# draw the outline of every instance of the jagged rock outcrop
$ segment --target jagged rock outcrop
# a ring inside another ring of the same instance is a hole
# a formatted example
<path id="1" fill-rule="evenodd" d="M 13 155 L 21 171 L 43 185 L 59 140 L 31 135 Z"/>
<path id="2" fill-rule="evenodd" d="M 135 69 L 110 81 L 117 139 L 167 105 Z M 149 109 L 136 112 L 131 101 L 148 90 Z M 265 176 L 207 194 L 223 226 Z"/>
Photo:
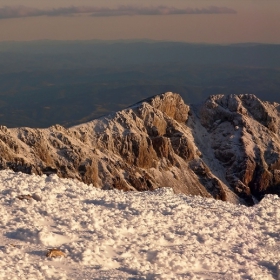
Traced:
<path id="1" fill-rule="evenodd" d="M 275 193 L 280 194 L 279 169 L 280 150 L 279 131 L 279 113 L 280 105 L 276 103 L 271 103 L 262 101 L 252 94 L 245 94 L 241 95 L 233 95 L 225 96 L 223 95 L 211 96 L 200 109 L 199 114 L 201 120 L 201 124 L 207 129 L 207 136 L 215 157 L 223 167 L 226 181 L 240 197 L 243 197 L 248 203 L 252 203 L 252 195 L 259 199 L 261 199 L 265 193 Z"/>
<path id="2" fill-rule="evenodd" d="M 253 198 L 261 199 L 265 193 L 280 193 L 280 149 L 279 130 L 280 104 L 260 101 L 255 95 L 218 95 L 209 97 L 204 104 L 196 106 L 187 106 L 178 94 L 166 93 L 145 100 L 126 109 L 93 121 L 67 129 L 58 125 L 45 129 L 18 128 L 10 129 L 0 126 L 0 169 L 10 168 L 16 171 L 39 174 L 56 174 L 62 177 L 74 178 L 104 189 L 118 188 L 125 191 L 134 190 L 143 191 L 163 187 L 171 187 L 178 193 L 207 196 L 237 203 L 253 204 Z"/>

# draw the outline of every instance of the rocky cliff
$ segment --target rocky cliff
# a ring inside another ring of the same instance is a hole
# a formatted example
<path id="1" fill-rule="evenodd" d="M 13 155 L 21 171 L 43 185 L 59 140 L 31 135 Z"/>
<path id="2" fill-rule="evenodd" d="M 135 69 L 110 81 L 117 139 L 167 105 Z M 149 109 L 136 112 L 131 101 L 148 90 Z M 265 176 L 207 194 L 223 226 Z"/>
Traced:
<path id="1" fill-rule="evenodd" d="M 253 95 L 218 95 L 209 97 L 204 104 L 193 106 L 187 106 L 179 95 L 169 92 L 147 99 L 119 112 L 90 122 L 67 129 L 58 125 L 45 129 L 18 128 L 10 129 L 0 126 L 0 169 L 10 168 L 16 171 L 39 174 L 56 174 L 62 177 L 74 178 L 104 189 L 118 188 L 125 191 L 136 190 L 140 191 L 151 190 L 160 187 L 172 187 L 176 193 L 181 193 L 206 196 L 237 203 L 253 204 L 255 199 L 261 199 L 265 193 L 280 193 L 280 145 L 279 134 L 280 104 L 264 102 Z"/>

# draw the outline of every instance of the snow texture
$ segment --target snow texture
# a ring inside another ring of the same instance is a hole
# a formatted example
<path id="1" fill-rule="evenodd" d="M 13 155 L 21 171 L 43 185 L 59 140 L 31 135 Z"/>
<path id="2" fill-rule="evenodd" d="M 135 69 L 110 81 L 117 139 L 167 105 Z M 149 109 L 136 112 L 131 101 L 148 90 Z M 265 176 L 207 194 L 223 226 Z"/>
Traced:
<path id="1" fill-rule="evenodd" d="M 22 173 L 15 173 L 9 170 L 0 171 L 0 188 L 1 194 L 0 205 L 0 279 L 155 279 L 280 279 L 280 200 L 278 196 L 268 195 L 257 205 L 249 207 L 197 196 L 175 195 L 171 188 L 162 188 L 152 192 L 124 192 L 116 190 L 104 191 L 78 181 L 60 178 L 56 175 L 46 176 L 27 175 Z M 46 254 L 50 248 L 56 248 L 65 253 L 67 257 L 55 258 L 47 258 Z M 19 195 L 31 195 L 34 199 L 18 199 Z"/>

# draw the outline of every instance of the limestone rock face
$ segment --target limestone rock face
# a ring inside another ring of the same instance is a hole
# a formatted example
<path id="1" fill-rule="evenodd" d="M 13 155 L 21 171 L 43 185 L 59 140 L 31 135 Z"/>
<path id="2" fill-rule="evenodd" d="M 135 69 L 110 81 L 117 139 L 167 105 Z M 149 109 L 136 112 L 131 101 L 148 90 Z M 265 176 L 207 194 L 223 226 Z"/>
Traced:
<path id="1" fill-rule="evenodd" d="M 223 95 L 211 96 L 199 110 L 199 114 L 202 124 L 207 130 L 209 143 L 214 152 L 215 160 L 218 160 L 224 169 L 225 178 L 228 183 L 239 196 L 244 198 L 248 203 L 252 203 L 252 194 L 260 200 L 265 193 L 275 193 L 280 194 L 280 187 L 278 174 L 280 150 L 279 131 L 279 113 L 280 105 L 276 103 L 270 103 L 261 101 L 255 96 L 251 94 L 246 94 L 242 95 L 233 95 L 225 96 Z"/>
<path id="2" fill-rule="evenodd" d="M 16 171 L 39 174 L 56 174 L 62 177 L 75 178 L 93 186 L 105 189 L 116 188 L 125 191 L 136 190 L 140 191 L 151 190 L 161 187 L 172 187 L 175 192 L 210 197 L 236 203 L 253 204 L 253 198 L 261 199 L 265 193 L 280 193 L 280 146 L 279 129 L 280 105 L 261 101 L 256 96 L 248 94 L 240 95 L 218 95 L 209 97 L 203 104 L 195 106 L 186 105 L 179 94 L 167 92 L 142 101 L 126 109 L 93 121 L 67 129 L 59 125 L 44 129 L 19 128 L 11 129 L 0 126 L 0 169 L 10 168 Z"/>

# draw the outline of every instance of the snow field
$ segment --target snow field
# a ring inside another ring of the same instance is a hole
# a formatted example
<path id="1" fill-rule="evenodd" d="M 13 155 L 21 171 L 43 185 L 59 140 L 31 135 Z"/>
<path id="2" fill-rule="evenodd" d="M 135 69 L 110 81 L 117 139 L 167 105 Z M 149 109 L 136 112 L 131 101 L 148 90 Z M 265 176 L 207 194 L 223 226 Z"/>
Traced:
<path id="1" fill-rule="evenodd" d="M 254 207 L 247 207 L 204 198 L 181 195 L 174 195 L 171 189 L 164 188 L 151 192 L 137 192 L 103 191 L 74 180 L 60 179 L 56 175 L 48 177 L 22 174 L 6 170 L 0 172 L 0 216 L 0 279 L 257 279 L 280 279 L 280 199 L 276 196 L 269 195 Z M 58 248 L 67 254 L 66 258 L 51 259 L 45 256 L 49 248 Z M 18 200 L 18 195 L 35 193 L 41 197 L 42 201 L 30 200 Z"/>

